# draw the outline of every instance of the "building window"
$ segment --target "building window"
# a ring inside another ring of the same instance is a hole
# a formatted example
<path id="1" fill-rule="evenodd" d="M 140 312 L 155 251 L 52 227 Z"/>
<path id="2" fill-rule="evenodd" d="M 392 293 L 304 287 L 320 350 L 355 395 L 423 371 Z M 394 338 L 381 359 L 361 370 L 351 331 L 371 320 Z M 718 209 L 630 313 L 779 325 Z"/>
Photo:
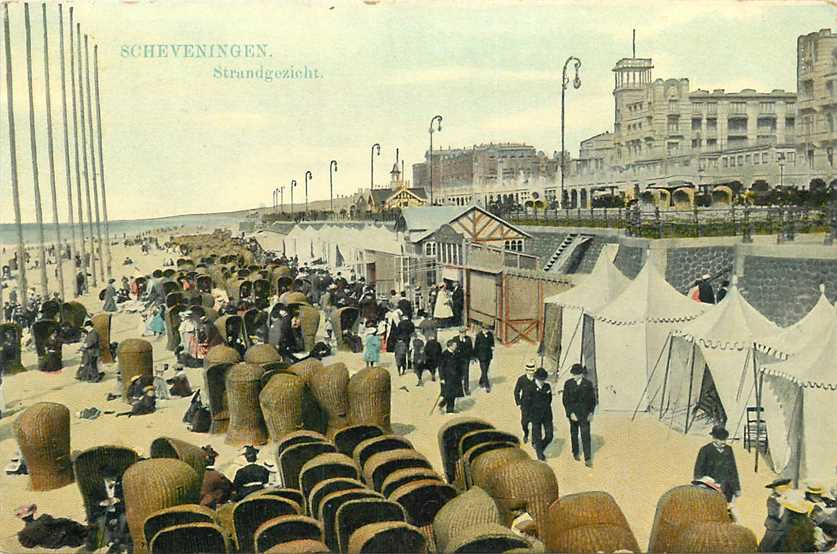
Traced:
<path id="1" fill-rule="evenodd" d="M 768 159 L 768 155 L 767 153 L 763 153 L 762 156 L 762 163 L 765 164 L 767 163 Z"/>
<path id="2" fill-rule="evenodd" d="M 751 161 L 751 155 L 747 154 L 745 157 L 745 163 L 746 165 L 750 165 Z"/>
<path id="3" fill-rule="evenodd" d="M 722 157 L 722 166 L 725 168 L 729 167 L 728 166 L 728 160 L 725 156 L 723 159 Z"/>
<path id="4" fill-rule="evenodd" d="M 713 138 L 710 138 L 706 140 L 706 145 L 709 146 L 716 146 L 717 144 L 717 139 Z M 717 162 L 715 165 L 716 165 L 717 168 Z"/>
<path id="5" fill-rule="evenodd" d="M 669 133 L 675 133 L 679 132 L 679 116 L 669 116 L 667 120 L 667 129 Z"/>
<path id="6" fill-rule="evenodd" d="M 795 152 L 788 152 L 786 156 L 789 164 L 794 165 L 795 163 Z M 764 155 L 766 159 L 766 154 L 764 154 Z"/>
<path id="7" fill-rule="evenodd" d="M 432 241 L 429 241 L 425 243 L 425 255 L 435 257 L 436 255 L 436 243 Z"/>
<path id="8" fill-rule="evenodd" d="M 793 117 L 787 117 L 785 120 L 785 125 L 786 131 L 793 131 L 795 127 L 795 118 Z"/>
<path id="9" fill-rule="evenodd" d="M 698 131 L 701 129 L 702 123 L 702 119 L 698 117 L 697 118 L 693 117 L 691 120 L 691 127 L 692 131 Z"/>
<path id="10" fill-rule="evenodd" d="M 706 127 L 707 131 L 716 131 L 717 129 L 717 119 L 715 118 L 707 118 L 706 121 Z"/>
<path id="11" fill-rule="evenodd" d="M 755 165 L 759 165 L 760 161 L 760 155 L 758 154 L 754 154 L 753 157 L 753 164 Z"/>
<path id="12" fill-rule="evenodd" d="M 671 112 L 677 112 L 678 110 L 678 103 L 676 99 L 670 99 L 668 102 L 668 111 Z"/>
<path id="13" fill-rule="evenodd" d="M 743 164 L 743 156 L 741 155 L 740 154 L 737 158 L 737 164 L 738 166 L 742 166 Z"/>

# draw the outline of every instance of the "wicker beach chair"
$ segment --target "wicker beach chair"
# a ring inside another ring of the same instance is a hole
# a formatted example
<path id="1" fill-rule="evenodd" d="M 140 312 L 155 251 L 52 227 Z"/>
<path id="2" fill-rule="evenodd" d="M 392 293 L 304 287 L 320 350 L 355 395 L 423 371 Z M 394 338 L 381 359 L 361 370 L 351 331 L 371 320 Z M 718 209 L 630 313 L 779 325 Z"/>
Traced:
<path id="1" fill-rule="evenodd" d="M 82 451 L 74 456 L 72 465 L 76 483 L 83 498 L 87 521 L 93 521 L 101 510 L 100 503 L 108 498 L 105 479 L 120 480 L 127 468 L 137 462 L 139 458 L 138 454 L 133 450 L 125 447 L 115 446 L 99 446 Z"/>
<path id="2" fill-rule="evenodd" d="M 369 487 L 377 491 L 381 490 L 384 480 L 393 472 L 402 469 L 420 467 L 432 469 L 430 462 L 421 454 L 413 449 L 398 449 L 378 453 L 368 458 L 363 467 L 363 478 Z"/>
<path id="3" fill-rule="evenodd" d="M 395 435 L 381 435 L 364 440 L 357 444 L 352 455 L 354 459 L 362 471 L 369 457 L 379 453 L 393 450 L 404 449 L 412 449 L 413 445 L 410 441 L 402 437 Z"/>
<path id="4" fill-rule="evenodd" d="M 385 432 L 391 432 L 391 378 L 388 370 L 381 368 L 372 367 L 363 369 L 351 376 L 348 386 L 348 421 L 350 425 L 364 424 L 380 426 Z"/>
<path id="5" fill-rule="evenodd" d="M 260 379 L 264 371 L 260 366 L 243 362 L 232 367 L 226 375 L 226 388 L 229 405 L 230 418 L 226 436 L 225 443 L 236 446 L 266 444 L 268 437 L 267 430 L 259 402 L 260 384 Z"/>
<path id="6" fill-rule="evenodd" d="M 145 340 L 136 338 L 129 338 L 120 343 L 117 350 L 118 365 L 121 377 L 122 385 L 122 399 L 128 401 L 128 390 L 131 384 L 131 379 L 135 376 L 140 376 L 153 381 L 153 349 L 151 343 Z"/>
<path id="7" fill-rule="evenodd" d="M 334 332 L 338 351 L 351 351 L 351 346 L 345 339 L 345 331 L 349 331 L 356 335 L 361 312 L 355 307 L 343 307 L 333 311 L 332 316 L 332 325 Z"/>
<path id="8" fill-rule="evenodd" d="M 497 449 L 483 454 L 473 461 L 469 467 L 470 477 L 472 486 L 478 486 L 487 491 L 487 487 L 490 479 L 496 472 L 500 468 L 517 461 L 531 459 L 530 455 L 524 450 L 517 447 L 512 448 Z"/>
<path id="9" fill-rule="evenodd" d="M 174 526 L 160 530 L 150 541 L 150 554 L 222 554 L 230 551 L 229 542 L 222 528 L 212 523 L 192 523 Z"/>
<path id="10" fill-rule="evenodd" d="M 39 402 L 27 408 L 14 422 L 14 434 L 22 456 L 27 464 L 31 489 L 35 491 L 46 491 L 59 488 L 75 481 L 70 453 L 70 411 L 65 405 L 49 402 Z"/>
<path id="11" fill-rule="evenodd" d="M 439 430 L 437 434 L 439 449 L 444 465 L 445 477 L 448 483 L 454 484 L 456 478 L 456 472 L 459 456 L 459 441 L 467 433 L 477 430 L 494 429 L 491 424 L 481 419 L 468 417 L 456 417 L 443 425 Z"/>
<path id="12" fill-rule="evenodd" d="M 274 486 L 265 488 L 252 494 L 259 495 L 267 495 L 285 499 L 291 501 L 299 507 L 299 513 L 304 513 L 306 502 L 300 490 L 291 488 Z"/>
<path id="13" fill-rule="evenodd" d="M 313 486 L 307 499 L 308 514 L 314 517 L 319 517 L 321 503 L 324 498 L 332 493 L 350 490 L 367 490 L 363 483 L 356 479 L 352 479 L 343 477 L 325 479 Z"/>
<path id="14" fill-rule="evenodd" d="M 549 535 L 550 544 L 546 547 L 549 552 L 570 553 L 609 553 L 621 551 L 639 552 L 639 547 L 635 537 L 630 530 L 620 526 L 611 524 L 593 524 L 574 527 L 566 530 L 554 536 Z"/>
<path id="15" fill-rule="evenodd" d="M 325 544 L 334 552 L 338 552 L 336 520 L 336 515 L 340 507 L 347 502 L 363 499 L 376 499 L 383 500 L 383 497 L 378 493 L 365 489 L 352 489 L 332 493 L 323 498 L 320 504 L 318 518 L 323 523 L 323 534 Z"/>
<path id="16" fill-rule="evenodd" d="M 301 490 L 299 475 L 304 465 L 319 455 L 323 454 L 336 452 L 336 448 L 331 443 L 321 442 L 313 442 L 296 444 L 285 449 L 279 454 L 277 459 L 279 470 L 282 475 L 284 486 Z"/>
<path id="17" fill-rule="evenodd" d="M 493 442 L 485 442 L 475 445 L 464 452 L 460 460 L 463 468 L 465 489 L 469 488 L 473 486 L 473 479 L 471 465 L 482 455 L 492 451 L 513 448 L 518 448 L 518 445 L 500 441 Z"/>
<path id="18" fill-rule="evenodd" d="M 462 533 L 451 539 L 447 552 L 459 554 L 474 553 L 505 552 L 514 549 L 530 549 L 530 544 L 523 538 L 513 533 L 509 528 L 494 524 L 480 524 L 469 528 Z"/>
<path id="19" fill-rule="evenodd" d="M 300 305 L 298 308 L 298 315 L 302 332 L 304 344 L 304 348 L 306 352 L 310 352 L 313 348 L 316 342 L 316 336 L 319 328 L 321 316 L 320 311 L 316 308 L 309 305 Z"/>
<path id="20" fill-rule="evenodd" d="M 321 361 L 315 358 L 307 358 L 301 361 L 291 364 L 286 371 L 302 378 L 307 385 L 310 378 L 313 373 L 321 371 L 324 366 Z"/>
<path id="21" fill-rule="evenodd" d="M 463 490 L 468 487 L 467 474 L 469 470 L 464 459 L 465 453 L 471 448 L 487 442 L 504 442 L 514 446 L 519 446 L 519 439 L 512 434 L 494 429 L 478 429 L 466 433 L 460 437 L 457 448 L 457 459 L 455 469 L 454 486 L 459 490 Z"/>
<path id="22" fill-rule="evenodd" d="M 229 401 L 226 386 L 226 377 L 229 372 L 236 364 L 232 363 L 223 362 L 210 365 L 204 372 L 211 419 L 210 434 L 221 434 L 226 433 L 229 426 Z"/>
<path id="23" fill-rule="evenodd" d="M 31 332 L 34 339 L 36 350 L 39 370 L 49 372 L 62 370 L 63 366 L 63 359 L 61 345 L 60 341 L 56 340 L 61 327 L 58 322 L 50 319 L 43 319 L 33 323 L 31 327 Z"/>
<path id="24" fill-rule="evenodd" d="M 383 435 L 384 431 L 379 427 L 375 425 L 367 425 L 361 424 L 355 425 L 347 426 L 335 432 L 332 439 L 338 450 L 340 452 L 349 456 L 353 456 L 355 449 L 362 441 Z"/>
<path id="25" fill-rule="evenodd" d="M 143 526 L 143 532 L 146 540 L 150 545 L 152 540 L 157 533 L 162 530 L 170 527 L 194 523 L 215 523 L 215 513 L 213 510 L 203 506 L 192 504 L 184 504 L 159 510 L 148 515 L 145 520 Z"/>
<path id="26" fill-rule="evenodd" d="M 276 458 L 278 463 L 279 456 L 287 449 L 292 446 L 299 444 L 319 442 L 326 443 L 328 442 L 327 438 L 319 432 L 304 429 L 291 433 L 287 434 L 284 438 L 277 443 Z"/>
<path id="27" fill-rule="evenodd" d="M 148 551 L 148 545 L 145 539 L 144 522 L 149 515 L 162 509 L 183 504 L 198 504 L 202 482 L 191 466 L 179 460 L 171 459 L 150 459 L 135 463 L 123 473 L 123 486 L 126 517 L 136 553 L 143 554 Z"/>
<path id="28" fill-rule="evenodd" d="M 280 298 L 280 302 L 281 302 L 287 305 L 310 305 L 307 296 L 303 292 L 297 291 L 290 291 L 284 294 L 284 300 Z"/>
<path id="29" fill-rule="evenodd" d="M 263 523 L 272 519 L 288 515 L 300 515 L 296 504 L 287 500 L 271 496 L 255 495 L 246 498 L 238 502 L 233 510 L 233 527 L 239 551 L 244 552 L 255 552 L 255 532 Z"/>
<path id="30" fill-rule="evenodd" d="M 268 363 L 281 361 L 282 359 L 279 353 L 272 344 L 254 344 L 247 349 L 244 355 L 244 361 L 253 364 L 263 366 Z"/>
<path id="31" fill-rule="evenodd" d="M 435 537 L 433 531 L 433 521 L 440 510 L 451 500 L 456 496 L 457 492 L 452 486 L 435 479 L 429 479 L 410 482 L 403 485 L 391 493 L 390 499 L 404 507 L 407 517 L 407 522 L 419 529 L 426 537 L 429 546 L 435 549 Z"/>
<path id="32" fill-rule="evenodd" d="M 389 498 L 392 493 L 401 486 L 410 482 L 422 480 L 435 480 L 443 483 L 442 477 L 434 470 L 422 467 L 409 467 L 391 472 L 384 480 L 381 487 L 381 492 L 385 497 Z"/>
<path id="33" fill-rule="evenodd" d="M 623 528 L 630 531 L 630 527 L 621 509 L 611 495 L 605 492 L 596 491 L 568 495 L 553 502 L 548 509 L 545 530 L 545 536 L 541 537 L 549 550 L 556 550 L 560 547 L 555 541 L 563 534 L 577 527 L 592 526 L 614 526 Z"/>
<path id="34" fill-rule="evenodd" d="M 685 525 L 673 543 L 672 552 L 704 553 L 745 553 L 758 551 L 758 541 L 750 529 L 737 524 L 716 522 L 702 522 Z"/>
<path id="35" fill-rule="evenodd" d="M 348 395 L 349 373 L 344 363 L 336 363 L 322 368 L 309 376 L 308 385 L 314 398 L 327 417 L 326 436 L 333 437 L 336 432 L 347 426 L 348 418 Z"/>
<path id="36" fill-rule="evenodd" d="M 208 368 L 215 364 L 223 363 L 234 364 L 242 361 L 239 352 L 235 349 L 223 344 L 222 344 L 211 347 L 208 351 L 206 356 L 204 359 L 204 367 Z"/>
<path id="37" fill-rule="evenodd" d="M 648 552 L 672 552 L 673 547 L 680 533 L 684 527 L 691 524 L 708 522 L 723 523 L 730 523 L 726 501 L 723 495 L 715 491 L 690 485 L 681 485 L 670 490 L 663 494 L 658 502 L 649 540 Z"/>
<path id="38" fill-rule="evenodd" d="M 348 548 L 349 554 L 384 554 L 396 552 L 403 554 L 424 554 L 429 550 L 424 535 L 416 528 L 406 523 L 400 522 L 381 522 L 367 525 L 360 528 L 351 535 Z"/>
<path id="39" fill-rule="evenodd" d="M 304 498 L 308 498 L 315 485 L 327 479 L 340 478 L 359 479 L 359 469 L 351 458 L 343 454 L 333 452 L 318 455 L 310 460 L 300 469 L 299 478 L 301 488 Z"/>
<path id="40" fill-rule="evenodd" d="M 532 460 L 519 460 L 503 466 L 492 475 L 485 484 L 485 489 L 495 500 L 502 516 L 504 525 L 511 526 L 515 511 L 522 510 L 529 513 L 537 525 L 538 537 L 544 537 L 549 507 L 559 496 L 558 482 L 551 467 L 543 462 Z"/>
<path id="41" fill-rule="evenodd" d="M 276 373 L 259 393 L 259 402 L 271 441 L 278 442 L 288 435 L 302 429 L 304 424 L 302 403 L 305 389 L 305 384 L 301 378 L 291 374 Z"/>
<path id="42" fill-rule="evenodd" d="M 310 540 L 322 542 L 323 534 L 321 523 L 311 517 L 299 515 L 287 515 L 269 520 L 261 524 L 255 532 L 255 540 L 256 552 L 263 553 L 277 546 L 291 541 Z"/>
<path id="43" fill-rule="evenodd" d="M 171 458 L 178 459 L 190 465 L 195 471 L 202 481 L 207 461 L 206 453 L 202 448 L 181 440 L 167 437 L 161 437 L 156 439 L 151 443 L 150 450 L 150 454 L 151 458 Z"/>
<path id="44" fill-rule="evenodd" d="M 485 491 L 478 487 L 474 487 L 447 502 L 437 513 L 433 520 L 433 530 L 436 546 L 439 552 L 447 552 L 451 540 L 461 535 L 472 527 L 487 524 L 502 525 L 502 518 L 494 500 Z"/>
<path id="45" fill-rule="evenodd" d="M 182 304 L 174 304 L 165 310 L 164 318 L 167 338 L 166 349 L 171 352 L 176 351 L 181 342 L 181 337 L 179 331 L 179 327 L 182 321 L 180 313 L 186 309 Z"/>
<path id="46" fill-rule="evenodd" d="M 233 548 L 232 550 L 237 551 L 238 549 L 235 537 L 233 514 L 236 504 L 235 502 L 230 502 L 217 507 L 215 511 L 215 519 L 217 523 L 223 530 Z"/>
<path id="47" fill-rule="evenodd" d="M 3 371 L 4 375 L 9 375 L 23 371 L 26 369 L 21 362 L 21 346 L 22 330 L 21 326 L 15 323 L 0 323 L 0 341 L 3 345 L 2 352 L 3 357 L 2 362 L 4 367 Z"/>
<path id="48" fill-rule="evenodd" d="M 265 554 L 323 554 L 331 552 L 326 545 L 320 541 L 308 539 L 303 539 L 288 542 L 277 545 L 272 548 L 267 550 Z"/>
<path id="49" fill-rule="evenodd" d="M 368 524 L 391 521 L 400 522 L 406 522 L 406 515 L 403 508 L 399 504 L 381 499 L 358 499 L 343 503 L 336 512 L 335 519 L 336 551 L 347 552 L 350 538 L 355 531 Z"/>
<path id="50" fill-rule="evenodd" d="M 99 359 L 101 363 L 108 364 L 113 363 L 113 354 L 110 347 L 111 331 L 112 315 L 107 313 L 101 313 L 92 317 L 91 321 L 94 329 L 96 330 L 99 336 Z"/>

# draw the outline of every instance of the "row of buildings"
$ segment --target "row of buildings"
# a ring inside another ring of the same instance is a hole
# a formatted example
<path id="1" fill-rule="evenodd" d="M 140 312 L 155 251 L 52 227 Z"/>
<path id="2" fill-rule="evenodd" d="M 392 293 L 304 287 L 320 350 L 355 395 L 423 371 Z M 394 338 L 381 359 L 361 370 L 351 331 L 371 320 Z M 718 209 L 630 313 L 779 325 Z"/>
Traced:
<path id="1" fill-rule="evenodd" d="M 692 89 L 688 79 L 653 79 L 653 59 L 632 57 L 619 60 L 614 66 L 614 128 L 581 142 L 577 158 L 565 153 L 565 186 L 569 207 L 589 207 L 595 196 L 616 194 L 668 207 L 691 206 L 697 193 L 710 193 L 714 204 L 728 204 L 745 190 L 761 191 L 776 187 L 809 188 L 837 183 L 833 154 L 837 133 L 837 35 L 827 28 L 798 38 L 797 57 L 797 93 L 780 90 L 761 92 L 751 89 L 738 91 Z M 455 149 L 440 149 L 425 153 L 425 162 L 412 165 L 412 190 L 432 191 L 434 203 L 461 205 L 505 201 L 529 207 L 545 207 L 560 202 L 560 152 L 549 155 L 523 143 L 490 143 Z"/>

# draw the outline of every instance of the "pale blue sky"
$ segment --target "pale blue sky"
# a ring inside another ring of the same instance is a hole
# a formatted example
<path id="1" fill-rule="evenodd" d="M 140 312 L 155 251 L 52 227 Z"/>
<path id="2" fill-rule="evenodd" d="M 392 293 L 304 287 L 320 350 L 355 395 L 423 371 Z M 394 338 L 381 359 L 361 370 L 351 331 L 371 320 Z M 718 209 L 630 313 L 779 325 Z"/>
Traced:
<path id="1" fill-rule="evenodd" d="M 837 11 L 823 2 L 439 2 L 386 2 L 371 7 L 359 1 L 234 3 L 215 1 L 79 4 L 77 18 L 99 45 L 109 211 L 112 219 L 145 217 L 246 208 L 270 203 L 273 188 L 294 178 L 301 183 L 306 168 L 314 172 L 309 191 L 310 199 L 328 198 L 328 161 L 338 159 L 334 194 L 347 194 L 369 184 L 369 146 L 381 142 L 383 155 L 376 159 L 376 183 L 384 183 L 398 146 L 408 168 L 424 156 L 429 119 L 438 112 L 444 116 L 443 131 L 434 137 L 435 144 L 453 147 L 491 141 L 522 141 L 549 153 L 560 148 L 560 70 L 568 55 L 582 58 L 582 88 L 568 92 L 566 147 L 576 153 L 580 139 L 612 128 L 612 66 L 631 52 L 631 28 L 637 28 L 637 56 L 654 58 L 654 78 L 688 77 L 693 88 L 739 90 L 743 88 L 796 90 L 796 36 L 836 25 Z M 11 11 L 18 153 L 24 220 L 34 220 L 26 90 L 22 4 L 14 4 Z M 272 57 L 264 60 L 144 59 L 120 57 L 122 44 L 203 43 L 267 43 Z M 32 5 L 39 157 L 45 213 L 50 215 L 44 119 L 41 7 Z M 213 67 L 254 68 L 262 64 L 268 67 L 315 66 L 325 77 L 318 80 L 260 82 L 213 79 Z M 64 188 L 63 137 L 60 116 L 57 4 L 49 4 L 50 46 L 58 186 Z M 0 223 L 11 223 L 5 85 L 0 90 Z M 62 221 L 66 217 L 65 194 L 59 191 Z M 301 185 L 294 198 L 303 198 Z"/>

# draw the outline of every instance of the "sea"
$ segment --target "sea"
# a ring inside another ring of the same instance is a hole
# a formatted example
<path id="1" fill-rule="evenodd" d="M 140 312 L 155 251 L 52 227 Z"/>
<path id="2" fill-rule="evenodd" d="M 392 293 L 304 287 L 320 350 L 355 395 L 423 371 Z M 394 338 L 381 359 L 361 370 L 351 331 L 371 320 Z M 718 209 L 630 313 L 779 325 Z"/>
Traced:
<path id="1" fill-rule="evenodd" d="M 162 229 L 179 229 L 183 228 L 198 229 L 209 232 L 217 228 L 230 228 L 237 229 L 237 224 L 244 219 L 243 215 L 226 213 L 222 214 L 187 215 L 131 220 L 118 220 L 109 222 L 109 232 L 111 240 L 121 240 L 123 236 L 128 237 L 144 232 Z M 0 245 L 4 248 L 14 247 L 17 243 L 17 232 L 15 224 L 2 223 L 0 227 Z M 24 241 L 27 247 L 37 246 L 40 242 L 37 223 L 25 223 L 22 225 Z M 55 243 L 56 239 L 55 225 L 45 222 L 44 227 L 44 237 L 47 244 Z M 70 224 L 62 223 L 60 227 L 62 238 L 65 242 L 71 239 Z M 75 230 L 77 241 L 80 237 L 79 224 L 75 224 Z M 85 222 L 85 236 L 89 239 L 89 225 Z M 100 224 L 103 239 L 105 235 L 104 223 Z M 95 235 L 96 227 L 94 222 L 93 229 Z"/>

